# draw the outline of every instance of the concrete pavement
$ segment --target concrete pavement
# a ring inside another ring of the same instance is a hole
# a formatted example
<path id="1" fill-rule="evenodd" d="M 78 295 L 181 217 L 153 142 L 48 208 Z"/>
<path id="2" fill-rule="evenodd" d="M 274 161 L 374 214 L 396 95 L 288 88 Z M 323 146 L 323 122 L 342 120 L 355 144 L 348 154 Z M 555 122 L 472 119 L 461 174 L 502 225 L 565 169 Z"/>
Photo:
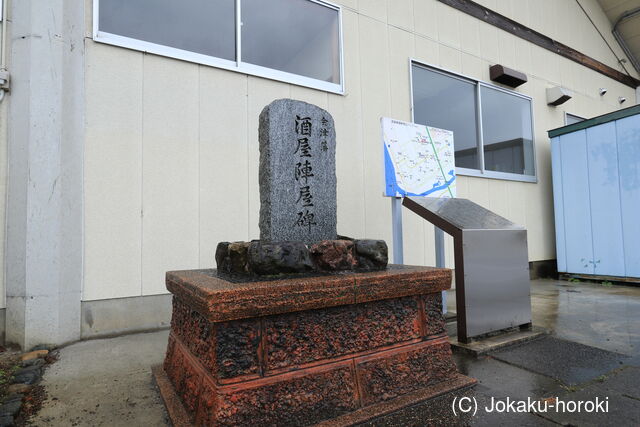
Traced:
<path id="1" fill-rule="evenodd" d="M 152 380 L 150 366 L 161 363 L 165 353 L 168 334 L 168 330 L 156 332 L 130 335 L 114 338 L 80 342 L 61 349 L 59 360 L 46 371 L 43 382 L 48 398 L 39 414 L 30 420 L 30 425 L 45 426 L 161 426 L 168 425 L 168 419 L 159 395 Z"/>
<path id="2" fill-rule="evenodd" d="M 462 372 L 478 379 L 477 394 L 481 403 L 487 403 L 492 398 L 543 398 L 558 396 L 569 399 L 609 395 L 611 400 L 611 412 L 600 418 L 581 414 L 557 414 L 549 417 L 532 414 L 479 414 L 474 420 L 474 425 L 556 425 L 563 422 L 578 425 L 633 425 L 640 414 L 640 287 L 619 286 L 547 280 L 532 281 L 533 324 L 552 331 L 553 337 L 625 355 L 623 364 L 596 379 L 577 384 L 566 384 L 543 369 L 529 366 L 527 361 L 503 356 L 475 358 L 456 356 L 456 361 Z M 152 382 L 150 367 L 161 362 L 164 356 L 168 332 L 160 331 L 77 343 L 61 349 L 60 360 L 49 368 L 44 377 L 48 398 L 39 414 L 31 419 L 31 425 L 46 426 L 70 425 L 79 426 L 161 426 L 169 424 L 159 396 Z M 456 305 L 452 294 L 447 302 L 452 310 Z M 567 344 L 567 351 L 575 352 L 579 345 Z"/>

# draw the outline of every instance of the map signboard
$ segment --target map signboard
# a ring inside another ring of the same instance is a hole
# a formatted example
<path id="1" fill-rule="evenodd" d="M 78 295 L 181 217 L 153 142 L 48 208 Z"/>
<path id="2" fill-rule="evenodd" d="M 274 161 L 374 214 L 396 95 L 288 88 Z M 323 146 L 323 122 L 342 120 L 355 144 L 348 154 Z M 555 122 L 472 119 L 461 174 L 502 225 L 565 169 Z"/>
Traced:
<path id="1" fill-rule="evenodd" d="M 402 196 L 456 197 L 453 132 L 437 128 L 385 118 L 381 118 L 384 148 L 385 170 L 385 195 L 393 197 Z"/>

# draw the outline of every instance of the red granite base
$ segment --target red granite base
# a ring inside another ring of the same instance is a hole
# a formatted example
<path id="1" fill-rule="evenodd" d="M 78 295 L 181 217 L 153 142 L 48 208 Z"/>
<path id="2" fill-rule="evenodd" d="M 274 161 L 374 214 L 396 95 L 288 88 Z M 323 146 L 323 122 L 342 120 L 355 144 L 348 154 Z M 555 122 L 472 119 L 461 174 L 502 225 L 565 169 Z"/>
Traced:
<path id="1" fill-rule="evenodd" d="M 375 421 L 390 414 L 396 414 L 407 408 L 411 408 L 421 404 L 429 404 L 431 400 L 446 395 L 453 395 L 457 392 L 468 395 L 472 387 L 476 384 L 475 380 L 460 374 L 456 374 L 447 381 L 423 388 L 418 391 L 411 393 L 374 405 L 362 408 L 330 420 L 326 420 L 316 424 L 316 427 L 347 427 Z M 157 385 L 166 408 L 170 420 L 173 427 L 183 427 L 192 426 L 193 424 L 162 366 L 158 365 L 152 367 L 153 377 Z M 465 426 L 469 424 L 468 418 L 463 414 L 443 414 L 443 421 L 437 425 L 458 426 Z M 446 404 L 447 411 L 451 408 L 451 404 Z M 423 423 L 417 424 L 418 425 L 430 425 Z"/>
<path id="2" fill-rule="evenodd" d="M 473 385 L 476 381 L 458 374 L 453 362 L 440 308 L 440 292 L 450 285 L 451 271 L 444 269 L 416 268 L 395 268 L 390 271 L 243 283 L 234 283 L 219 278 L 211 271 L 167 273 L 167 286 L 174 294 L 172 323 L 164 369 L 171 387 L 161 387 L 166 404 L 175 406 L 176 396 L 181 405 L 182 417 L 197 425 L 233 426 L 254 424 L 303 426 L 329 421 L 359 419 L 343 425 L 350 425 L 365 419 L 354 414 L 367 415 L 394 407 L 390 402 L 399 401 L 417 393 L 425 399 L 437 395 Z"/>

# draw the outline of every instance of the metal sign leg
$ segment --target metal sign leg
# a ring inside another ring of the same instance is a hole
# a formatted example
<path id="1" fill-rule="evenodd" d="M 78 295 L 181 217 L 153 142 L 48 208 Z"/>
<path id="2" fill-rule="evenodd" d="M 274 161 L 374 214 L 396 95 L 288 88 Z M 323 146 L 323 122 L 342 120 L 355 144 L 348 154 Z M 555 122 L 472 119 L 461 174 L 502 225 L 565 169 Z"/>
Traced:
<path id="1" fill-rule="evenodd" d="M 391 197 L 392 217 L 393 252 L 393 264 L 403 264 L 403 251 L 402 218 L 402 198 L 398 197 Z"/>
<path id="2" fill-rule="evenodd" d="M 436 267 L 443 268 L 445 267 L 445 258 L 444 235 L 444 231 L 434 226 L 435 236 L 435 247 L 436 263 Z M 447 295 L 446 291 L 442 291 L 442 309 L 444 314 L 448 313 L 447 312 Z"/>
<path id="3" fill-rule="evenodd" d="M 393 254 L 393 264 L 403 264 L 403 254 L 402 201 L 402 197 L 391 197 L 392 217 Z M 445 259 L 444 232 L 435 226 L 435 243 L 436 267 L 443 268 L 445 267 Z M 447 314 L 447 296 L 446 291 L 442 291 L 442 307 L 443 313 Z"/>

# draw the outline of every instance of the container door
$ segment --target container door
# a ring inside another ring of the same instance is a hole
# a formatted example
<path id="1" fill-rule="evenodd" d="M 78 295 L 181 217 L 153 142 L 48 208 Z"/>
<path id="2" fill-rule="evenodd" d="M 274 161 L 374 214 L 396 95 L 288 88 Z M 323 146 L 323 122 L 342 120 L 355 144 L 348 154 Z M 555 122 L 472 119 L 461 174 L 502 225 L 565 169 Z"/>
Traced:
<path id="1" fill-rule="evenodd" d="M 640 277 L 640 115 L 635 115 L 616 121 L 616 128 L 620 181 L 620 202 L 622 214 L 622 226 L 624 234 L 624 252 L 626 276 L 631 277 Z"/>
<path id="2" fill-rule="evenodd" d="M 594 274 L 601 275 L 625 276 L 625 269 L 622 224 L 618 169 L 618 157 L 616 145 L 616 127 L 615 122 L 610 122 L 587 129 L 587 143 L 591 213 L 594 259 L 593 257 Z"/>
<path id="3" fill-rule="evenodd" d="M 552 167 L 553 194 L 554 202 L 554 208 L 556 247 L 557 268 L 559 272 L 567 272 L 565 235 L 564 214 L 563 188 L 562 177 L 562 164 L 560 144 L 560 137 L 554 137 L 551 141 Z"/>
<path id="4" fill-rule="evenodd" d="M 561 166 L 562 170 L 564 222 L 565 228 L 565 242 L 568 273 L 594 274 L 594 262 L 592 238 L 589 193 L 589 179 L 586 134 L 586 130 L 582 130 L 560 136 Z"/>

